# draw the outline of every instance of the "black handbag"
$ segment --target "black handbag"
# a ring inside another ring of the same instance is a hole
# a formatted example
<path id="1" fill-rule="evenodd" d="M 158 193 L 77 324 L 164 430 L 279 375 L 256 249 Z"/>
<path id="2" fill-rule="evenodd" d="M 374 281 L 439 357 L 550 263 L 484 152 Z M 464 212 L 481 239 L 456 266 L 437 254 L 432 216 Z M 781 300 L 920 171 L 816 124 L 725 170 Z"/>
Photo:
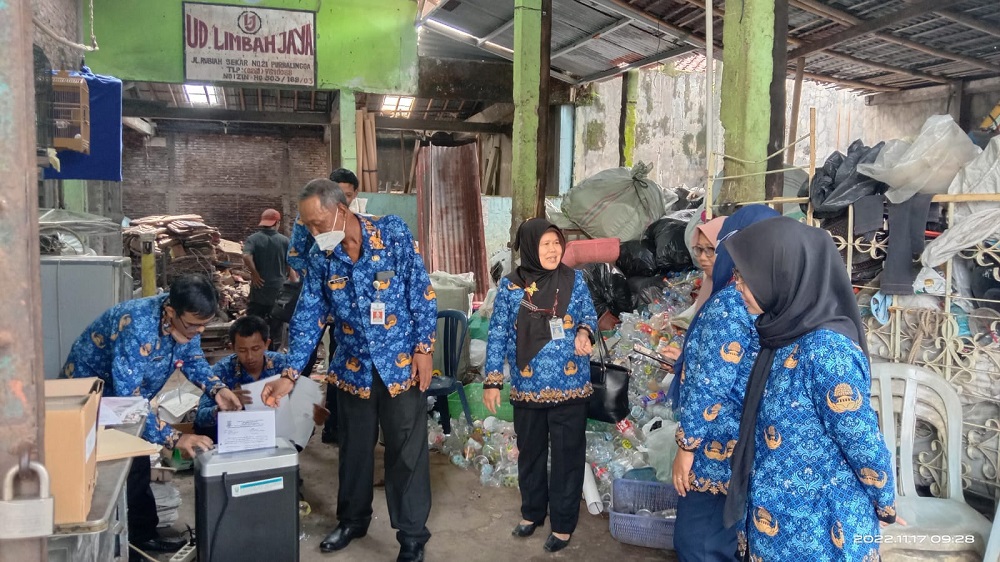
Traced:
<path id="1" fill-rule="evenodd" d="M 284 322 L 290 322 L 295 310 L 302 286 L 301 281 L 294 283 L 286 281 L 280 290 L 271 311 L 271 318 Z"/>
<path id="2" fill-rule="evenodd" d="M 607 361 L 608 351 L 603 337 L 598 334 L 600 361 L 590 361 L 591 380 L 593 392 L 588 403 L 588 418 L 609 423 L 616 423 L 626 418 L 630 412 L 628 393 L 630 370 Z"/>

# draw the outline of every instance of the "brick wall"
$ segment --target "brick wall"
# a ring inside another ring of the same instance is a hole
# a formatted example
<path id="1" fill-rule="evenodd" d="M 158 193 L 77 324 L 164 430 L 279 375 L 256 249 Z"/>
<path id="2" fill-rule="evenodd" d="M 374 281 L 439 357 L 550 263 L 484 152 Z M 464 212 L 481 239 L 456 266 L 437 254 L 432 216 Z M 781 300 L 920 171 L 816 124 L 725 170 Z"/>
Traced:
<path id="1" fill-rule="evenodd" d="M 77 43 L 81 42 L 80 4 L 81 0 L 32 0 L 32 4 L 35 15 L 50 28 L 64 38 Z M 53 68 L 57 69 L 62 68 L 78 69 L 83 52 L 60 44 L 54 39 L 35 27 L 33 43 L 43 48 Z"/>
<path id="2" fill-rule="evenodd" d="M 124 135 L 123 176 L 122 193 L 124 215 L 134 218 L 158 214 L 200 214 L 209 225 L 218 227 L 224 238 L 240 242 L 254 230 L 264 208 L 275 208 L 283 214 L 283 232 L 287 233 L 295 214 L 297 193 L 309 180 L 330 174 L 328 148 L 321 137 L 298 138 L 281 136 L 263 136 L 168 132 L 159 133 L 166 141 L 166 147 L 149 146 L 140 134 L 126 128 Z"/>

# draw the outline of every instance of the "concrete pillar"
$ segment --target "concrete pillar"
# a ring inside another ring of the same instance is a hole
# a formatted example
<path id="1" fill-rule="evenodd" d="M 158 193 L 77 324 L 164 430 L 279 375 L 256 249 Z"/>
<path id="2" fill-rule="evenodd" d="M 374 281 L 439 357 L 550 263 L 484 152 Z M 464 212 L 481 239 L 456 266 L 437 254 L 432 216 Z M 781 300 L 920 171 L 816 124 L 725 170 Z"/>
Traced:
<path id="1" fill-rule="evenodd" d="M 512 181 L 513 193 L 511 234 L 513 238 L 520 223 L 543 212 L 546 175 L 545 163 L 548 105 L 549 41 L 551 26 L 551 0 L 515 0 L 514 25 L 514 70 L 513 81 L 514 115 L 512 139 Z"/>
<path id="2" fill-rule="evenodd" d="M 572 181 L 574 150 L 575 118 L 575 106 L 571 104 L 559 105 L 559 154 L 558 191 L 560 196 L 567 194 L 572 187 Z"/>
<path id="3" fill-rule="evenodd" d="M 630 70 L 623 75 L 622 96 L 622 106 L 620 123 L 619 148 L 619 166 L 631 168 L 633 164 L 636 141 L 637 105 L 640 75 L 638 70 Z"/>
<path id="4" fill-rule="evenodd" d="M 341 89 L 338 96 L 340 121 L 339 131 L 340 163 L 339 167 L 350 169 L 360 176 L 362 171 L 358 169 L 356 128 L 356 109 L 355 94 L 353 90 Z M 335 143 L 331 142 L 331 147 Z M 332 163 L 335 158 L 331 158 Z"/>
<path id="5" fill-rule="evenodd" d="M 41 291 L 37 207 L 37 181 L 32 36 L 32 2 L 16 0 L 12 2 L 0 2 L 0 101 L 0 246 L 0 299 L 4 312 L 0 316 L 0 390 L 4 397 L 0 404 L 0 474 L 28 460 L 44 462 L 43 415 L 44 410 L 41 317 Z M 0 548 L 0 561 L 31 562 L 46 559 L 45 539 L 5 540 Z M 37 495 L 37 484 L 30 477 L 17 480 L 15 492 L 26 496 Z"/>
<path id="6" fill-rule="evenodd" d="M 758 201 L 764 199 L 767 148 L 769 139 L 771 110 L 769 93 L 773 70 L 772 53 L 774 37 L 774 0 L 731 0 L 727 2 L 724 22 L 724 37 L 723 78 L 720 111 L 724 131 L 725 153 L 729 156 L 724 163 L 724 176 L 745 176 L 724 181 L 719 200 L 723 212 L 730 210 L 733 203 L 744 201 Z"/>

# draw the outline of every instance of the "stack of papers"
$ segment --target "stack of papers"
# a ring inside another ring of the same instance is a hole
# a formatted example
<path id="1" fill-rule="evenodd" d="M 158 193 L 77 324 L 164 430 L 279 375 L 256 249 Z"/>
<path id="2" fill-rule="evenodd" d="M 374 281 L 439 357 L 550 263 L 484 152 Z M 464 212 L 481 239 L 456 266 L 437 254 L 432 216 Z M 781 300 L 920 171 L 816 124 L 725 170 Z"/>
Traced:
<path id="1" fill-rule="evenodd" d="M 261 394 L 265 385 L 272 380 L 276 380 L 279 376 L 275 376 L 242 386 L 243 389 L 250 391 L 253 402 L 245 406 L 246 411 L 264 411 L 275 410 L 275 431 L 276 437 L 283 438 L 300 447 L 305 447 L 315 427 L 314 418 L 314 405 L 323 403 L 323 395 L 319 383 L 307 377 L 299 377 L 290 395 L 282 398 L 278 407 L 273 409 L 265 405 L 261 399 Z"/>
<path id="2" fill-rule="evenodd" d="M 149 405 L 147 399 L 140 397 L 102 397 L 99 410 L 98 425 L 109 426 L 139 423 L 149 412 Z"/>

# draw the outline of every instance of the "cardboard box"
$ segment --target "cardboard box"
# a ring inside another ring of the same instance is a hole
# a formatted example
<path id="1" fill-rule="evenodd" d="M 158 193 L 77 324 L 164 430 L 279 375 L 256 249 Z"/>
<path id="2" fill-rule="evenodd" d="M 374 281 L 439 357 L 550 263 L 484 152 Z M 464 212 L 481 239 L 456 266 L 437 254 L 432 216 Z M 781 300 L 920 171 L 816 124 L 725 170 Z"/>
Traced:
<path id="1" fill-rule="evenodd" d="M 103 389 L 103 381 L 97 378 L 45 380 L 45 464 L 50 476 L 52 496 L 55 500 L 55 524 L 77 523 L 86 521 L 90 510 L 96 481 L 96 455 L 98 409 Z"/>

